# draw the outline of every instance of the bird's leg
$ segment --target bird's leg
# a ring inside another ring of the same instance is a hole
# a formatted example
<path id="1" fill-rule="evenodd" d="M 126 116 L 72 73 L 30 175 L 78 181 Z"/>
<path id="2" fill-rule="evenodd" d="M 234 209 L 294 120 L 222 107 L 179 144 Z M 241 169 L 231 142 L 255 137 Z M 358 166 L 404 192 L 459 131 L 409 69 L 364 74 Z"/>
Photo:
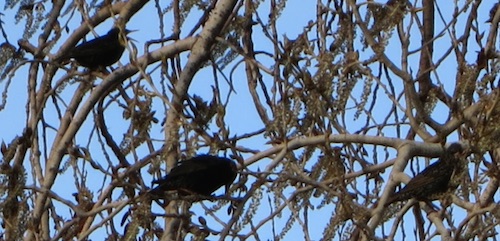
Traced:
<path id="1" fill-rule="evenodd" d="M 168 204 L 168 202 L 166 201 L 160 202 L 160 200 L 158 199 L 154 199 L 154 200 L 158 205 L 162 207 L 166 207 Z"/>
<path id="2" fill-rule="evenodd" d="M 445 195 L 440 201 L 442 209 L 439 213 L 441 218 L 444 218 L 446 210 L 451 204 L 452 202 L 451 195 Z"/>
<path id="3" fill-rule="evenodd" d="M 441 203 L 442 206 L 444 210 L 445 209 L 450 206 L 452 202 L 452 198 L 451 195 L 446 195 L 442 198 Z"/>
<path id="4" fill-rule="evenodd" d="M 213 202 L 217 200 L 218 198 L 219 197 L 215 197 L 211 195 L 208 196 L 204 195 L 198 194 L 195 196 L 199 199 L 197 200 L 207 200 L 211 202 Z"/>
<path id="5" fill-rule="evenodd" d="M 195 202 L 203 200 L 207 200 L 212 201 L 212 202 L 216 200 L 216 197 L 199 194 L 186 189 L 179 189 L 178 191 L 181 193 L 187 194 L 188 195 L 184 195 L 179 199 L 183 200 L 192 201 L 190 202 Z"/>
<path id="6" fill-rule="evenodd" d="M 89 71 L 91 75 L 98 77 L 101 79 L 103 79 L 107 77 L 107 76 L 111 73 L 104 67 L 101 66 L 96 69 L 91 70 Z"/>
<path id="7" fill-rule="evenodd" d="M 438 212 L 440 210 L 439 207 L 438 207 L 434 204 L 433 204 L 431 200 L 426 200 L 425 203 L 429 208 L 430 206 L 430 210 L 432 210 L 432 212 Z"/>

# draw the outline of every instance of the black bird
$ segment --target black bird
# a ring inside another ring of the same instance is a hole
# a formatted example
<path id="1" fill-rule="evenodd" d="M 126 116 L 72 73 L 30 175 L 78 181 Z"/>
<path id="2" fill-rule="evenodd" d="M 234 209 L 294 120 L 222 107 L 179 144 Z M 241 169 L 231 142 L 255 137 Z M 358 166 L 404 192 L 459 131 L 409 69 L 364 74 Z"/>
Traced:
<path id="1" fill-rule="evenodd" d="M 452 143 L 445 151 L 438 161 L 429 166 L 410 180 L 406 186 L 391 196 L 386 203 L 385 206 L 389 206 L 392 202 L 402 201 L 414 198 L 420 201 L 431 201 L 439 199 L 445 195 L 449 191 L 455 190 L 459 185 L 465 169 L 465 159 L 463 155 L 463 147 L 458 143 Z"/>
<path id="2" fill-rule="evenodd" d="M 164 199 L 166 191 L 177 190 L 180 196 L 197 195 L 209 196 L 215 191 L 225 184 L 226 192 L 227 192 L 230 185 L 235 180 L 237 173 L 237 168 L 235 162 L 226 158 L 208 155 L 200 155 L 184 161 L 181 161 L 179 165 L 173 168 L 167 176 L 161 179 L 152 182 L 159 185 L 149 191 L 149 192 L 154 199 Z"/>
<path id="3" fill-rule="evenodd" d="M 68 58 L 74 58 L 80 65 L 91 69 L 95 69 L 101 67 L 106 67 L 111 65 L 117 62 L 120 58 L 124 51 L 126 43 L 125 36 L 132 31 L 126 30 L 124 34 L 120 34 L 120 29 L 117 27 L 113 27 L 107 34 L 81 44 L 72 49 L 68 55 Z"/>

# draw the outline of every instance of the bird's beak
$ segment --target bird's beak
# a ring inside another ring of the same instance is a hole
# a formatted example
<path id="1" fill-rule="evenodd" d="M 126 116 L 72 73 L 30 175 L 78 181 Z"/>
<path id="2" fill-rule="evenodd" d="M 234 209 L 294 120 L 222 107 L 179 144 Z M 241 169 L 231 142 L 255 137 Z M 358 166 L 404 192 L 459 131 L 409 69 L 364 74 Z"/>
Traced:
<path id="1" fill-rule="evenodd" d="M 125 33 L 127 34 L 138 31 L 139 30 L 131 30 L 125 29 Z"/>
<path id="2" fill-rule="evenodd" d="M 125 29 L 125 35 L 127 35 L 130 33 L 138 31 L 139 30 L 131 30 Z M 136 40 L 128 36 L 127 36 L 127 40 L 130 41 L 137 42 Z"/>

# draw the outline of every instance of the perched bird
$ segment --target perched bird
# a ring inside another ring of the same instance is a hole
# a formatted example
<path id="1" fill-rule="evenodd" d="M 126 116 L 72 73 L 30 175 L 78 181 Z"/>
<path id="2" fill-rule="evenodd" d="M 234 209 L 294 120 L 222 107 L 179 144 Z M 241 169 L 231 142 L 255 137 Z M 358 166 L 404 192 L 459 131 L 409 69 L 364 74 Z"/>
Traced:
<path id="1" fill-rule="evenodd" d="M 149 191 L 149 192 L 154 199 L 164 199 L 166 191 L 176 190 L 182 196 L 197 194 L 205 196 L 209 196 L 215 191 L 225 184 L 226 192 L 227 192 L 230 185 L 235 180 L 237 173 L 237 168 L 235 162 L 226 158 L 208 155 L 200 155 L 184 161 L 181 161 L 179 165 L 173 168 L 167 176 L 161 179 L 152 182 L 159 185 Z"/>
<path id="2" fill-rule="evenodd" d="M 111 65 L 118 61 L 123 53 L 126 45 L 126 34 L 132 32 L 126 29 L 124 34 L 120 33 L 120 29 L 117 27 L 113 27 L 107 34 L 89 41 L 82 43 L 71 50 L 67 57 L 70 58 L 74 58 L 80 65 L 91 69 L 95 69 L 101 67 L 106 67 Z"/>
<path id="3" fill-rule="evenodd" d="M 412 179 L 408 183 L 405 187 L 392 195 L 384 205 L 387 206 L 394 202 L 407 200 L 413 198 L 417 199 L 419 201 L 431 201 L 439 199 L 449 191 L 455 190 L 459 185 L 465 169 L 463 153 L 463 147 L 458 143 L 452 143 L 445 151 L 438 161 L 429 166 L 419 173 Z"/>

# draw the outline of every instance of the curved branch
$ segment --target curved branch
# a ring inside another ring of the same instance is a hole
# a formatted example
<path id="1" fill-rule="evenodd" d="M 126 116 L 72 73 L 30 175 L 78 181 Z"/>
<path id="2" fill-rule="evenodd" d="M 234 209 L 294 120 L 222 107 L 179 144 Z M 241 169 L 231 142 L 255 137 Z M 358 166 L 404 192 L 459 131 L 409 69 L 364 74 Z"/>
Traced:
<path id="1" fill-rule="evenodd" d="M 81 101 L 76 101 L 80 96 L 74 97 L 72 102 L 68 107 L 69 110 L 74 109 L 75 113 L 73 118 L 73 111 L 67 111 L 61 122 L 61 127 L 58 131 L 57 136 L 54 142 L 55 144 L 52 148 L 49 155 L 46 166 L 46 172 L 42 186 L 42 190 L 50 190 L 55 181 L 62 158 L 65 153 L 67 143 L 71 143 L 71 141 L 85 120 L 92 109 L 99 100 L 113 90 L 127 78 L 137 73 L 138 68 L 131 64 L 130 64 L 118 69 L 107 76 L 100 85 L 96 86 L 86 102 L 82 105 L 78 112 L 75 112 Z M 173 56 L 181 52 L 189 49 L 194 42 L 194 38 L 189 38 L 184 40 L 178 41 L 153 52 L 137 59 L 137 63 L 141 66 L 145 66 L 151 63 L 158 61 L 166 56 Z M 38 223 L 45 209 L 43 204 L 47 201 L 47 192 L 42 192 L 37 198 L 35 202 L 35 208 L 32 215 L 32 222 Z M 34 235 L 31 229 L 27 236 L 27 240 L 31 240 L 30 238 Z"/>

